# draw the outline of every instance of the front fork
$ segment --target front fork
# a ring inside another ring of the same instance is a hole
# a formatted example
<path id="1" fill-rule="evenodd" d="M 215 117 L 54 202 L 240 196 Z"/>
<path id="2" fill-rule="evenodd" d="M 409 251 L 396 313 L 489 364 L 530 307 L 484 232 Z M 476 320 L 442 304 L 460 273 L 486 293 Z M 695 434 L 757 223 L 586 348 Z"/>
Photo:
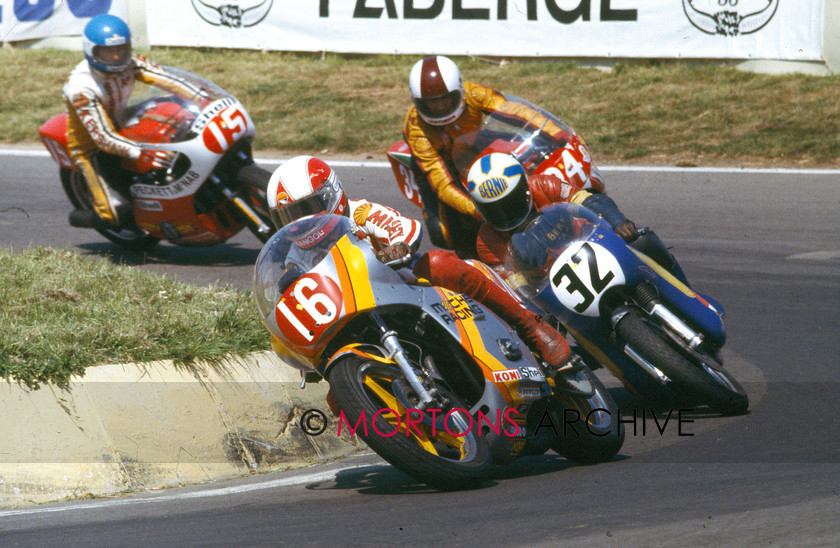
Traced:
<path id="1" fill-rule="evenodd" d="M 257 227 L 257 231 L 267 238 L 271 234 L 272 229 L 268 224 L 264 222 L 248 203 L 243 199 L 234 191 L 226 185 L 223 182 L 217 175 L 211 173 L 210 181 L 219 192 L 226 198 L 232 202 L 235 206 L 246 218 L 253 226 Z"/>
<path id="2" fill-rule="evenodd" d="M 658 317 L 666 333 L 679 344 L 683 344 L 689 349 L 694 350 L 702 344 L 703 336 L 688 325 L 655 299 L 650 299 L 644 308 L 650 316 Z M 623 351 L 626 355 L 656 378 L 662 382 L 668 382 L 669 378 L 660 370 L 625 343 Z M 610 314 L 611 325 L 613 330 L 627 312 L 627 308 L 619 307 Z"/>
<path id="3" fill-rule="evenodd" d="M 424 409 L 438 395 L 436 388 L 426 389 L 421 380 L 410 363 L 397 337 L 397 333 L 393 330 L 389 330 L 379 314 L 371 314 L 373 320 L 381 334 L 381 342 L 388 353 L 386 358 L 395 362 L 399 367 L 405 376 L 409 384 L 420 399 L 418 403 L 418 409 Z"/>
<path id="4" fill-rule="evenodd" d="M 208 177 L 214 187 L 226 198 L 232 202 L 235 206 L 256 229 L 258 233 L 264 236 L 266 240 L 271 235 L 273 228 L 263 221 L 260 217 L 249 204 L 227 185 L 214 173 Z M 242 149 L 236 152 L 237 159 L 244 165 L 252 162 L 250 155 L 245 153 Z"/>
<path id="5" fill-rule="evenodd" d="M 371 316 L 381 334 L 381 342 L 388 353 L 386 358 L 394 361 L 403 373 L 410 386 L 418 396 L 419 400 L 416 405 L 416 409 L 423 410 L 431 403 L 440 401 L 443 397 L 435 386 L 427 389 L 406 356 L 395 331 L 389 329 L 379 314 L 373 312 Z M 469 430 L 470 424 L 458 413 L 454 413 L 450 416 L 461 433 Z"/>

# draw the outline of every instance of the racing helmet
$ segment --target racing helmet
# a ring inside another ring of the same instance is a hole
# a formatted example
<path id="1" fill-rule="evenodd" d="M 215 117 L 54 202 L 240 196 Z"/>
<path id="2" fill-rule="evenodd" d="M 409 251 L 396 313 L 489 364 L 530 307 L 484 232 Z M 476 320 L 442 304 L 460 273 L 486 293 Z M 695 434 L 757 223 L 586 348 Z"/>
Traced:
<path id="1" fill-rule="evenodd" d="M 108 14 L 102 14 L 94 17 L 87 23 L 84 29 L 82 38 L 85 57 L 92 68 L 107 73 L 121 73 L 129 68 L 132 61 L 131 34 L 127 24 L 121 18 Z"/>
<path id="2" fill-rule="evenodd" d="M 503 153 L 490 153 L 477 159 L 470 168 L 467 178 L 467 189 L 478 211 L 493 228 L 502 231 L 510 231 L 520 226 L 527 218 L 532 208 L 533 203 L 525 170 L 521 164 L 511 155 Z"/>
<path id="3" fill-rule="evenodd" d="M 320 159 L 310 156 L 297 156 L 281 164 L 273 173 L 269 181 L 267 193 L 268 208 L 277 230 L 294 221 L 322 213 L 344 215 L 348 213 L 348 200 L 340 181 L 330 166 Z"/>
<path id="4" fill-rule="evenodd" d="M 464 85 L 459 70 L 454 62 L 443 56 L 429 56 L 415 63 L 410 73 L 409 81 L 412 100 L 421 118 L 428 123 L 435 126 L 443 126 L 454 122 L 465 109 L 465 96 Z"/>

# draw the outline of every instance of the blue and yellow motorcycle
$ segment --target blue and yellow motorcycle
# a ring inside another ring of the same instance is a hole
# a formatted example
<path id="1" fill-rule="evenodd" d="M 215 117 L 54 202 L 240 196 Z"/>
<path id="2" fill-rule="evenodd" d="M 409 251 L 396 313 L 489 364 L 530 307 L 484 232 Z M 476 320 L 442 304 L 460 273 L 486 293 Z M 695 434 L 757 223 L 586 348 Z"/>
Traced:
<path id="1" fill-rule="evenodd" d="M 557 319 L 567 329 L 576 352 L 585 358 L 590 367 L 604 366 L 630 390 L 650 400 L 667 404 L 705 405 L 725 415 L 742 414 L 748 409 L 748 396 L 742 387 L 722 366 L 720 351 L 726 339 L 721 305 L 691 289 L 649 257 L 626 244 L 603 219 L 584 207 L 570 204 L 557 204 L 544 209 L 524 230 L 512 236 L 505 266 L 515 272 L 506 279 L 523 297 Z"/>

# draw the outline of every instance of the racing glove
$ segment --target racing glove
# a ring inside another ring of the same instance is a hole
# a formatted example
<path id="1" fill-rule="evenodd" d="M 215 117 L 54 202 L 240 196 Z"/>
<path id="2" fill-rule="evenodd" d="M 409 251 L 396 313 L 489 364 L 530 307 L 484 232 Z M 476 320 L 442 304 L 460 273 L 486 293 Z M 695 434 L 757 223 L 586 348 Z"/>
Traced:
<path id="1" fill-rule="evenodd" d="M 599 193 L 592 193 L 582 201 L 581 205 L 600 215 L 608 222 L 615 232 L 627 242 L 631 242 L 638 238 L 639 234 L 633 222 L 627 219 L 619 209 L 617 205 L 610 197 L 605 194 Z"/>
<path id="2" fill-rule="evenodd" d="M 625 242 L 629 243 L 635 241 L 640 235 L 634 223 L 628 219 L 623 220 L 625 221 L 620 222 L 612 227 L 615 233 L 619 235 Z"/>
<path id="3" fill-rule="evenodd" d="M 411 248 L 404 242 L 398 242 L 386 246 L 380 249 L 376 252 L 377 258 L 383 263 L 397 260 L 411 254 Z"/>

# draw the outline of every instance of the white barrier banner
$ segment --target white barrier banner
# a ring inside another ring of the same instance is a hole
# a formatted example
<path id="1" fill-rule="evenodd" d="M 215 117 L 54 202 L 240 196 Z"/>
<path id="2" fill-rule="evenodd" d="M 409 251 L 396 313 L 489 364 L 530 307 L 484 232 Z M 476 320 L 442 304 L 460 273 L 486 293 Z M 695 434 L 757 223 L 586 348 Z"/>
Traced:
<path id="1" fill-rule="evenodd" d="M 94 16 L 104 13 L 109 13 L 127 19 L 127 0 L 0 0 L 0 42 L 9 42 L 57 36 L 80 36 L 86 23 Z"/>
<path id="2" fill-rule="evenodd" d="M 664 58 L 756 58 L 798 60 L 822 60 L 822 30 L 823 0 L 239 0 L 147 0 L 148 37 L 152 45 L 195 46 L 297 51 L 329 51 L 333 52 L 518 56 Z"/>

